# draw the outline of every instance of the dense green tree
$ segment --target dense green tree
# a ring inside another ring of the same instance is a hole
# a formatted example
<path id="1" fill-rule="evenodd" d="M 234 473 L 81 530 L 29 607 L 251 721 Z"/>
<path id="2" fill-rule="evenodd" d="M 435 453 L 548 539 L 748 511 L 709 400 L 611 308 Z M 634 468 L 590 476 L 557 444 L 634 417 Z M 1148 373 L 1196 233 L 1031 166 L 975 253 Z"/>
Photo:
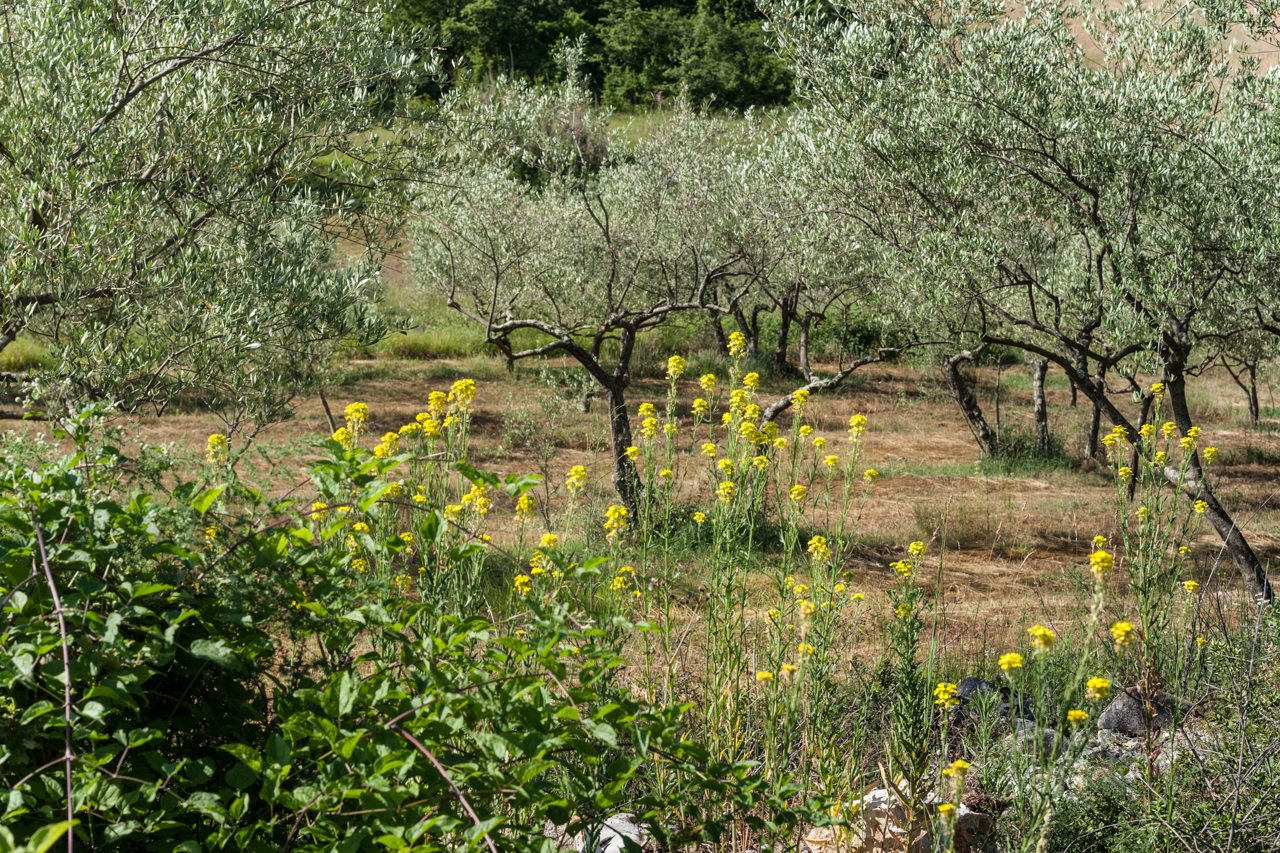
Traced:
<path id="1" fill-rule="evenodd" d="M 738 109 L 786 102 L 790 95 L 790 70 L 771 52 L 758 10 L 749 2 L 702 3 L 684 0 L 476 0 L 400 0 L 388 18 L 396 26 L 436 28 L 441 32 L 450 64 L 458 77 L 468 77 L 471 85 L 489 86 L 500 73 L 535 81 L 550 81 L 558 72 L 554 56 L 558 48 L 581 37 L 588 50 L 582 70 L 591 89 L 606 103 L 616 107 L 654 104 L 686 90 L 693 101 Z"/>

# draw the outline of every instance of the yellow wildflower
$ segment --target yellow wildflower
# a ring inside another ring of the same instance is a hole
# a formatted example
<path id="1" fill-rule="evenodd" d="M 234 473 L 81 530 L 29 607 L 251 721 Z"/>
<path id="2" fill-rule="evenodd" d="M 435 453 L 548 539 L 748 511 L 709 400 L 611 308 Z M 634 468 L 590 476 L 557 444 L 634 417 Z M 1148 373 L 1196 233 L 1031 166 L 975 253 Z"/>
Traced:
<path id="1" fill-rule="evenodd" d="M 228 440 L 225 435 L 216 433 L 208 436 L 206 450 L 206 455 L 207 461 L 211 464 L 225 464 L 228 460 Z"/>
<path id="2" fill-rule="evenodd" d="M 1203 452 L 1203 457 L 1206 462 L 1212 461 L 1216 458 L 1218 451 L 1216 447 L 1209 446 L 1205 448 Z"/>
<path id="3" fill-rule="evenodd" d="M 687 365 L 685 359 L 678 355 L 673 355 L 668 359 L 667 376 L 670 380 L 677 380 L 684 372 Z"/>
<path id="4" fill-rule="evenodd" d="M 707 517 L 704 513 L 700 512 L 695 512 L 693 517 L 696 523 L 700 525 L 704 523 L 707 519 Z"/>
<path id="5" fill-rule="evenodd" d="M 576 494 L 581 492 L 585 489 L 587 481 L 587 472 L 584 466 L 579 465 L 572 467 L 566 479 L 566 485 L 570 494 Z"/>
<path id="6" fill-rule="evenodd" d="M 816 653 L 816 648 L 810 644 L 802 642 L 798 645 L 797 650 L 801 656 L 811 656 Z"/>
<path id="7" fill-rule="evenodd" d="M 658 420 L 654 417 L 647 417 L 642 421 L 641 428 L 641 434 L 646 437 L 654 437 L 658 429 Z"/>
<path id="8" fill-rule="evenodd" d="M 1110 683 L 1105 677 L 1090 677 L 1086 683 L 1086 694 L 1088 698 L 1095 699 L 1105 698 L 1109 694 Z"/>
<path id="9" fill-rule="evenodd" d="M 702 444 L 701 448 L 701 452 L 705 457 L 712 458 L 716 455 L 717 449 L 715 444 L 710 442 Z"/>
<path id="10" fill-rule="evenodd" d="M 941 682 L 935 688 L 933 692 L 935 699 L 935 705 L 940 708 L 947 709 L 959 705 L 961 701 L 956 697 L 957 687 L 954 683 Z"/>
<path id="11" fill-rule="evenodd" d="M 732 502 L 736 494 L 736 487 L 732 481 L 726 481 L 719 484 L 716 490 L 719 499 L 726 504 Z"/>
<path id="12" fill-rule="evenodd" d="M 1074 724 L 1082 724 L 1088 720 L 1088 714 L 1082 710 L 1074 709 L 1069 711 L 1067 715 L 1068 721 Z"/>
<path id="13" fill-rule="evenodd" d="M 1184 582 L 1183 586 L 1186 591 L 1191 594 L 1195 594 L 1199 587 L 1199 583 L 1193 580 L 1189 580 Z"/>
<path id="14" fill-rule="evenodd" d="M 756 673 L 755 677 L 758 682 L 769 682 L 774 680 L 774 676 L 772 672 L 768 671 L 760 671 Z"/>
<path id="15" fill-rule="evenodd" d="M 808 542 L 806 551 L 813 559 L 817 560 L 830 559 L 831 553 L 826 537 L 820 536 L 815 536 Z"/>
<path id="16" fill-rule="evenodd" d="M 808 490 L 806 486 L 798 484 L 792 486 L 789 492 L 791 501 L 801 501 L 806 497 Z"/>
<path id="17" fill-rule="evenodd" d="M 828 455 L 823 458 L 822 464 L 827 467 L 836 467 L 839 463 L 839 458 L 835 455 Z"/>
<path id="18" fill-rule="evenodd" d="M 814 430 L 812 426 L 805 424 L 807 425 L 802 425 L 799 429 L 799 435 L 802 437 L 807 437 L 812 434 Z"/>
<path id="19" fill-rule="evenodd" d="M 700 386 L 705 393 L 710 393 L 715 389 L 717 380 L 714 374 L 708 373 L 700 377 L 699 382 Z"/>
<path id="20" fill-rule="evenodd" d="M 1164 383 L 1156 382 L 1150 388 L 1150 393 L 1158 399 L 1163 397 L 1166 387 Z"/>
<path id="21" fill-rule="evenodd" d="M 1040 625 L 1036 625 L 1027 630 L 1032 635 L 1033 646 L 1039 651 L 1047 651 L 1051 649 L 1056 641 L 1056 635 L 1052 630 Z"/>
<path id="22" fill-rule="evenodd" d="M 1132 642 L 1134 629 L 1131 623 L 1124 621 L 1118 621 L 1111 626 L 1110 631 L 1115 640 L 1115 644 L 1117 648 L 1127 646 Z"/>
<path id="23" fill-rule="evenodd" d="M 881 476 L 879 472 L 872 468 L 869 468 L 864 472 L 863 477 L 864 481 L 869 484 L 874 482 L 874 480 Z"/>
<path id="24" fill-rule="evenodd" d="M 998 660 L 998 664 L 1005 673 L 1023 666 L 1023 657 L 1019 654 L 1014 652 L 1002 655 Z"/>
<path id="25" fill-rule="evenodd" d="M 1209 506 L 1205 501 L 1201 500 L 1197 500 L 1193 506 L 1193 511 L 1199 514 L 1203 514 Z"/>
<path id="26" fill-rule="evenodd" d="M 803 413 L 809 402 L 810 398 L 810 391 L 803 389 L 795 391 L 792 395 L 792 403 L 796 410 L 797 414 Z"/>
<path id="27" fill-rule="evenodd" d="M 737 358 L 745 354 L 747 347 L 747 343 L 745 335 L 741 332 L 732 332 L 729 337 L 728 348 L 730 356 Z"/>

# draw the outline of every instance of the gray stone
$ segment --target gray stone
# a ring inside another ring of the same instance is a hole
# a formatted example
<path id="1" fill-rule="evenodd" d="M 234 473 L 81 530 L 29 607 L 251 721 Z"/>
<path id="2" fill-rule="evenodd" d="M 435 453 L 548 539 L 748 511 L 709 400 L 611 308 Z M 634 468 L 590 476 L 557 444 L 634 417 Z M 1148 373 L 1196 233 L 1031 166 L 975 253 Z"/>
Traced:
<path id="1" fill-rule="evenodd" d="M 608 817 L 595 833 L 594 844 L 585 837 L 586 833 L 578 833 L 571 837 L 567 835 L 565 827 L 553 825 L 549 820 L 544 828 L 544 836 L 556 841 L 556 851 L 574 851 L 574 853 L 625 853 L 629 842 L 639 848 L 647 849 L 651 838 L 644 827 L 636 823 L 635 815 L 624 813 Z"/>
<path id="2" fill-rule="evenodd" d="M 993 683 L 973 676 L 964 678 L 957 687 L 957 691 L 956 695 L 962 698 L 968 698 L 982 694 L 998 692 L 998 687 Z"/>
<path id="3" fill-rule="evenodd" d="M 1135 687 L 1119 692 L 1097 720 L 1099 728 L 1120 733 L 1132 738 L 1145 736 L 1147 729 L 1145 714 L 1146 701 L 1141 690 Z M 1152 694 L 1154 715 L 1151 721 L 1151 728 L 1157 731 L 1173 723 L 1174 712 L 1184 713 L 1190 708 L 1189 704 L 1166 693 L 1157 691 Z"/>

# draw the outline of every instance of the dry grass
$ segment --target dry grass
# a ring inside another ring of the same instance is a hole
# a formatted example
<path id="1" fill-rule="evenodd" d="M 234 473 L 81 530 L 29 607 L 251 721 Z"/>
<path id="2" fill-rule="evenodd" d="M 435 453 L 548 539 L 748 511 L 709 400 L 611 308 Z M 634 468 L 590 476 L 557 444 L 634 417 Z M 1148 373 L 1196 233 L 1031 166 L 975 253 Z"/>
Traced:
<path id="1" fill-rule="evenodd" d="M 947 642 L 973 649 L 989 647 L 1033 620 L 1051 625 L 1072 620 L 1080 603 L 1079 582 L 1092 536 L 1115 529 L 1114 490 L 1109 476 L 1092 464 L 990 474 L 956 409 L 929 368 L 895 366 L 872 369 L 853 389 L 813 401 L 812 418 L 834 453 L 843 455 L 849 445 L 844 428 L 851 413 L 867 414 L 871 430 L 865 442 L 863 462 L 881 471 L 857 528 L 859 546 L 847 563 L 870 600 L 894 582 L 888 566 L 911 540 L 932 540 L 934 555 L 946 543 L 941 580 Z M 527 450 L 503 448 L 502 425 L 509 404 L 531 399 L 528 374 L 507 374 L 500 362 L 482 357 L 460 360 L 352 362 L 346 366 L 350 379 L 327 393 L 337 415 L 345 403 L 359 399 L 371 405 L 370 434 L 397 429 L 425 407 L 427 395 L 465 374 L 477 377 L 478 391 L 472 443 L 475 464 L 506 473 L 530 473 L 535 461 Z M 1265 561 L 1280 554 L 1280 466 L 1266 463 L 1280 458 L 1280 423 L 1253 430 L 1243 425 L 1242 397 L 1227 378 L 1205 379 L 1193 400 L 1208 443 L 1223 451 L 1217 470 L 1219 495 Z M 250 453 L 244 460 L 243 476 L 278 492 L 297 484 L 296 464 L 312 456 L 308 443 L 330 432 L 319 398 L 298 400 L 294 418 L 261 431 L 256 441 L 277 467 Z M 607 427 L 598 404 L 590 414 L 574 414 L 558 439 L 553 471 L 586 465 L 598 496 L 608 501 L 610 460 L 590 448 Z M 135 439 L 167 445 L 198 460 L 208 433 L 223 429 L 217 418 L 204 413 L 141 418 L 125 426 Z M 1237 599 L 1242 585 L 1207 525 L 1195 542 L 1197 573 L 1207 592 Z M 1055 382 L 1049 392 L 1051 423 L 1070 455 L 1082 447 L 1089 410 L 1070 407 L 1065 382 Z M 1030 424 L 1030 391 L 1007 379 L 1020 368 L 1004 369 L 1000 413 L 1005 426 Z M 644 380 L 632 387 L 630 405 L 665 401 L 665 384 Z M 497 542 L 511 536 L 509 507 L 499 500 L 491 517 Z M 978 371 L 982 404 L 994 415 L 995 369 Z M 761 391 L 765 399 L 790 389 L 776 380 Z M 696 395 L 696 383 L 690 380 L 680 395 L 684 406 Z M 700 486 L 689 478 L 682 497 L 690 499 Z M 34 432 L 40 425 L 15 424 L 11 429 Z M 553 520 L 564 495 L 552 497 Z"/>

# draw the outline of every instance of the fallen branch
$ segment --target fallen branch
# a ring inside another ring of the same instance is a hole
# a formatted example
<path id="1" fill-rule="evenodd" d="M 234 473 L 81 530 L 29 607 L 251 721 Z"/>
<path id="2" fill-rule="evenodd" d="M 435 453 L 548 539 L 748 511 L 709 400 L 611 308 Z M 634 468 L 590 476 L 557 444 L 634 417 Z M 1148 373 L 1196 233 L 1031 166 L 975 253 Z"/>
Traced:
<path id="1" fill-rule="evenodd" d="M 825 379 L 814 380 L 776 401 L 764 410 L 759 424 L 761 428 L 793 405 L 795 395 L 800 392 L 814 393 L 836 388 L 857 370 L 870 364 L 895 360 L 904 352 L 915 347 L 941 343 L 943 342 L 916 342 L 899 347 L 879 349 L 875 355 L 858 359 L 832 376 Z"/>

